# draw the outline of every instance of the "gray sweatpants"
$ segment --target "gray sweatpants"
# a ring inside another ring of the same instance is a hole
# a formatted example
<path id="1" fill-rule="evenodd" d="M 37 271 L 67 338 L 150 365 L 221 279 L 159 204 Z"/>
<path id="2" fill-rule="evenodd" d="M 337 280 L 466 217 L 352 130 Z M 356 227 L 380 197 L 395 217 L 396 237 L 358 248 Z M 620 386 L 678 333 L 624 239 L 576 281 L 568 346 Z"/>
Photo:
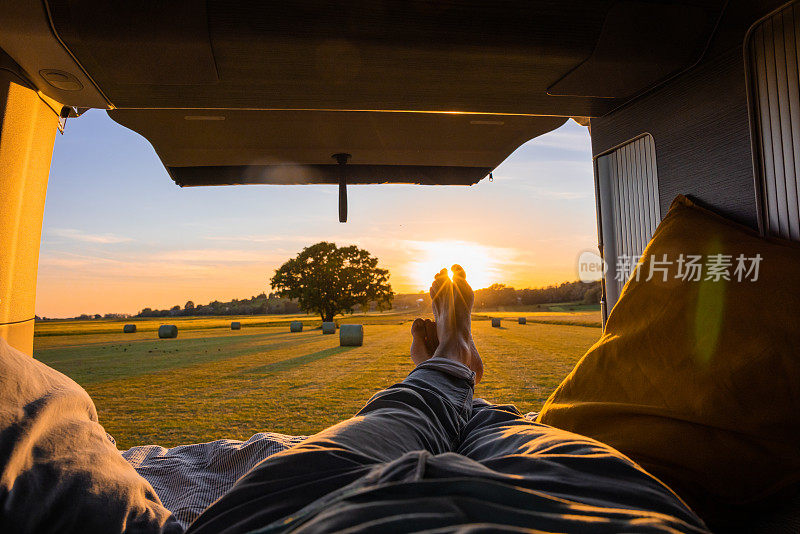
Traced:
<path id="1" fill-rule="evenodd" d="M 552 532 L 706 532 L 704 524 L 673 492 L 619 452 L 594 440 L 525 420 L 513 406 L 497 406 L 473 397 L 474 375 L 465 365 L 436 357 L 416 367 L 404 381 L 377 393 L 356 416 L 325 430 L 290 449 L 266 459 L 236 483 L 232 489 L 209 508 L 189 527 L 189 533 L 377 531 L 390 532 L 433 531 L 518 531 L 524 529 Z"/>

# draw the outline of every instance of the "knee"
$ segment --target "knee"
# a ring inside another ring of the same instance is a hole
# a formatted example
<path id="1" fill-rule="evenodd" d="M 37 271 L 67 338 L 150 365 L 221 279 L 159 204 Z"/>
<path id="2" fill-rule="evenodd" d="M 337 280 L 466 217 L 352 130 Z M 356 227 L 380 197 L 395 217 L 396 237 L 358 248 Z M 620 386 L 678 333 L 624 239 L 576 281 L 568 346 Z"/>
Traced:
<path id="1" fill-rule="evenodd" d="M 514 405 L 493 405 L 482 399 L 474 399 L 473 402 L 472 416 L 469 423 L 479 427 L 488 425 L 503 424 L 519 421 L 526 421 Z"/>

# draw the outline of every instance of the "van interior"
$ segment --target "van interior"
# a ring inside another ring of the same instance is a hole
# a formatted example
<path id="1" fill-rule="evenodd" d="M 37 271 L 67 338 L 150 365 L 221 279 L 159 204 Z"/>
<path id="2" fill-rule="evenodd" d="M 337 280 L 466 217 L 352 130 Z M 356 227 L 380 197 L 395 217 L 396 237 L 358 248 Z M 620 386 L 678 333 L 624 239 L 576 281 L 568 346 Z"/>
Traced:
<path id="1" fill-rule="evenodd" d="M 536 0 L 497 2 L 448 1 L 250 2 L 179 0 L 168 2 L 100 2 L 96 0 L 2 0 L 0 10 L 0 335 L 11 347 L 32 355 L 37 268 L 46 190 L 56 133 L 90 109 L 106 110 L 110 118 L 147 139 L 177 187 L 259 184 L 277 188 L 287 184 L 339 185 L 339 221 L 346 222 L 348 184 L 403 184 L 469 186 L 483 180 L 520 145 L 574 120 L 589 129 L 594 167 L 598 251 L 608 265 L 602 283 L 602 314 L 615 329 L 614 306 L 631 290 L 616 258 L 641 256 L 679 195 L 765 240 L 800 241 L 800 3 L 781 0 Z M 800 527 L 800 476 L 769 494 L 772 505 L 730 522 L 710 521 L 722 532 L 797 532 Z M 797 336 L 797 309 L 772 318 Z M 758 413 L 776 409 L 765 404 L 730 408 Z M 789 418 L 782 429 L 800 439 L 795 419 Z M 768 380 L 780 380 L 780 370 L 764 370 Z M 652 301 L 653 314 L 670 303 Z"/>

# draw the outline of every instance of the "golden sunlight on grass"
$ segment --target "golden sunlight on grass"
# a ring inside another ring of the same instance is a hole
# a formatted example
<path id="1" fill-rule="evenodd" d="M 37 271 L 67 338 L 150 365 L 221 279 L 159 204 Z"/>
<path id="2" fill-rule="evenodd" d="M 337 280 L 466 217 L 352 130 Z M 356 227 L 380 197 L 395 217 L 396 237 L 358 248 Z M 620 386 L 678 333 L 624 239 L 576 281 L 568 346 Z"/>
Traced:
<path id="1" fill-rule="evenodd" d="M 241 331 L 230 331 L 230 320 L 240 317 L 170 318 L 181 329 L 177 339 L 158 339 L 155 332 L 159 320 L 140 320 L 136 334 L 122 334 L 122 321 L 99 321 L 102 329 L 85 320 L 37 324 L 34 357 L 71 377 L 86 389 L 97 406 L 101 422 L 122 449 L 153 442 L 168 446 L 226 438 L 246 439 L 259 430 L 310 435 L 355 414 L 375 392 L 403 379 L 413 367 L 409 355 L 411 322 L 418 312 L 405 313 L 377 313 L 338 319 L 365 324 L 365 342 L 363 347 L 340 347 L 338 335 L 321 335 L 318 318 L 293 316 L 263 317 L 244 323 Z M 475 316 L 472 328 L 487 370 L 475 394 L 495 403 L 514 403 L 523 412 L 540 409 L 547 397 L 600 335 L 599 327 L 533 323 L 524 326 L 508 320 L 502 328 L 492 328 L 487 318 Z M 289 333 L 288 320 L 301 318 L 306 328 L 300 333 Z M 516 312 L 533 317 L 531 312 Z"/>
<path id="2" fill-rule="evenodd" d="M 483 245 L 478 243 L 461 241 L 445 240 L 441 241 L 412 241 L 408 244 L 414 249 L 418 259 L 407 263 L 408 279 L 418 286 L 427 288 L 431 283 L 435 274 L 443 268 L 449 269 L 454 264 L 459 264 L 465 269 L 469 283 L 475 289 L 484 288 L 504 279 L 501 266 L 512 258 L 508 250 Z"/>

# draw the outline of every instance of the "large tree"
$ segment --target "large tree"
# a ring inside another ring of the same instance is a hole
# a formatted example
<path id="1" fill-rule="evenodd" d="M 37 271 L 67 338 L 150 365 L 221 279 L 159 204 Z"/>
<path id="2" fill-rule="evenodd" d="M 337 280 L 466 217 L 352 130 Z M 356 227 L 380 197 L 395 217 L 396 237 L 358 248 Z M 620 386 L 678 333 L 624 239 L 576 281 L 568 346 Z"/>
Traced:
<path id="1" fill-rule="evenodd" d="M 289 260 L 277 269 L 270 282 L 272 289 L 281 296 L 296 299 L 304 311 L 318 313 L 323 321 L 332 321 L 336 314 L 346 312 L 352 313 L 355 306 L 360 305 L 364 309 L 373 301 L 380 309 L 389 308 L 393 293 L 388 281 L 389 271 L 378 267 L 378 260 L 367 251 L 354 246 L 338 247 L 332 242 L 320 242 L 303 249 L 295 258 Z"/>

